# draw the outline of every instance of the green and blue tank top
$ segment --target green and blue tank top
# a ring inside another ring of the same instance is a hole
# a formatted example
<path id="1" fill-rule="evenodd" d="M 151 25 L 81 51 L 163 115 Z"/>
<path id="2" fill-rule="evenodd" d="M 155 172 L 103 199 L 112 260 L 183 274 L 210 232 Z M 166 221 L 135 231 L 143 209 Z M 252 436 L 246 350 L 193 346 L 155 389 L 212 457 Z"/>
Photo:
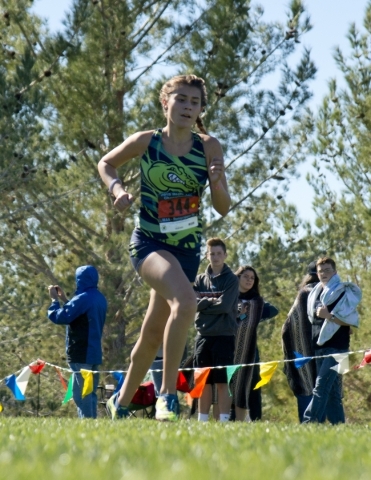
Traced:
<path id="1" fill-rule="evenodd" d="M 158 129 L 153 134 L 149 145 L 140 162 L 141 174 L 141 203 L 139 221 L 139 227 L 147 236 L 174 246 L 182 248 L 194 248 L 201 243 L 202 223 L 200 212 L 200 201 L 208 176 L 207 163 L 202 141 L 199 135 L 193 132 L 193 145 L 189 153 L 180 157 L 166 153 L 162 141 L 162 129 Z"/>

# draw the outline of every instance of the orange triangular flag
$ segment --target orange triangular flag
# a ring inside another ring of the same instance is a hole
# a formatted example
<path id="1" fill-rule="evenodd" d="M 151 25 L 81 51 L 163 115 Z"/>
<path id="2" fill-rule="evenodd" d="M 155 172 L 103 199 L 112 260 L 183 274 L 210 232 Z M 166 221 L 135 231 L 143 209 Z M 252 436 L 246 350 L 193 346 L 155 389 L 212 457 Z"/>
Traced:
<path id="1" fill-rule="evenodd" d="M 55 368 L 56 370 L 62 385 L 65 391 L 66 390 L 67 392 L 67 385 L 64 378 L 63 377 L 60 370 L 56 367 Z"/>
<path id="2" fill-rule="evenodd" d="M 190 395 L 193 398 L 199 398 L 202 396 L 203 390 L 205 386 L 208 375 L 210 371 L 210 370 L 209 366 L 208 368 L 196 368 L 194 372 L 194 375 L 195 387 L 191 390 Z"/>

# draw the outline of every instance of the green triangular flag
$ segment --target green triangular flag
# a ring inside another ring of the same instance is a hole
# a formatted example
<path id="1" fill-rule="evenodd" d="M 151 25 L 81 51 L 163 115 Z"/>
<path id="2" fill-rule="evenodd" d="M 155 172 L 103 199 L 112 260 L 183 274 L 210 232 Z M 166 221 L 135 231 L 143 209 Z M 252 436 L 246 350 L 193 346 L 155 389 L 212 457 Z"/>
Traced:
<path id="1" fill-rule="evenodd" d="M 231 366 L 227 366 L 226 368 L 227 374 L 227 381 L 228 385 L 229 395 L 232 396 L 232 394 L 229 386 L 230 384 L 230 382 L 234 374 L 237 370 L 241 368 L 241 365 L 235 365 Z"/>
<path id="2" fill-rule="evenodd" d="M 69 381 L 68 386 L 64 400 L 62 401 L 62 405 L 66 404 L 68 401 L 72 399 L 73 395 L 73 373 L 70 377 Z"/>

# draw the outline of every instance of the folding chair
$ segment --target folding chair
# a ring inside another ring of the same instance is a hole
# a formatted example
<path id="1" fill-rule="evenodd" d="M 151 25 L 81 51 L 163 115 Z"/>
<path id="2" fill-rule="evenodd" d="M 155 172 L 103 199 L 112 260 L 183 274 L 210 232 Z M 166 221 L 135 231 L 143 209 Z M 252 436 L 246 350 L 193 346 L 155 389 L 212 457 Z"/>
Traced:
<path id="1" fill-rule="evenodd" d="M 98 385 L 97 390 L 98 400 L 98 404 L 105 408 L 104 409 L 105 414 L 107 414 L 106 408 L 106 404 L 107 400 L 111 397 L 114 392 L 115 386 L 113 385 Z"/>
<path id="2" fill-rule="evenodd" d="M 139 412 L 143 413 L 141 414 L 142 418 L 154 418 L 155 414 L 155 408 L 156 400 L 154 384 L 151 380 L 142 384 L 141 384 L 134 395 L 132 400 L 128 407 L 130 412 L 130 416 L 137 417 Z"/>
<path id="3" fill-rule="evenodd" d="M 155 414 L 155 409 L 156 399 L 154 386 L 153 382 L 149 381 L 140 385 L 135 393 L 131 402 L 128 407 L 130 413 L 130 417 L 140 418 L 154 418 Z M 102 385 L 97 388 L 101 392 L 99 404 L 105 406 L 107 401 L 112 395 L 114 391 L 114 385 Z"/>

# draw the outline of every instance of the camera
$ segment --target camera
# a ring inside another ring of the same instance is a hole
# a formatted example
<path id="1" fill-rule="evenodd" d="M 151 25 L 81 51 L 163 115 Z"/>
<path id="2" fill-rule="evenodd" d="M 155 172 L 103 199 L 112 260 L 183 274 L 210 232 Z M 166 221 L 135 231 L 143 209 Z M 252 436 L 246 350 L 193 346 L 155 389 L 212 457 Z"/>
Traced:
<path id="1" fill-rule="evenodd" d="M 242 307 L 249 302 L 247 301 L 249 300 L 241 299 L 243 300 L 239 300 L 238 308 L 238 312 L 241 313 Z"/>

